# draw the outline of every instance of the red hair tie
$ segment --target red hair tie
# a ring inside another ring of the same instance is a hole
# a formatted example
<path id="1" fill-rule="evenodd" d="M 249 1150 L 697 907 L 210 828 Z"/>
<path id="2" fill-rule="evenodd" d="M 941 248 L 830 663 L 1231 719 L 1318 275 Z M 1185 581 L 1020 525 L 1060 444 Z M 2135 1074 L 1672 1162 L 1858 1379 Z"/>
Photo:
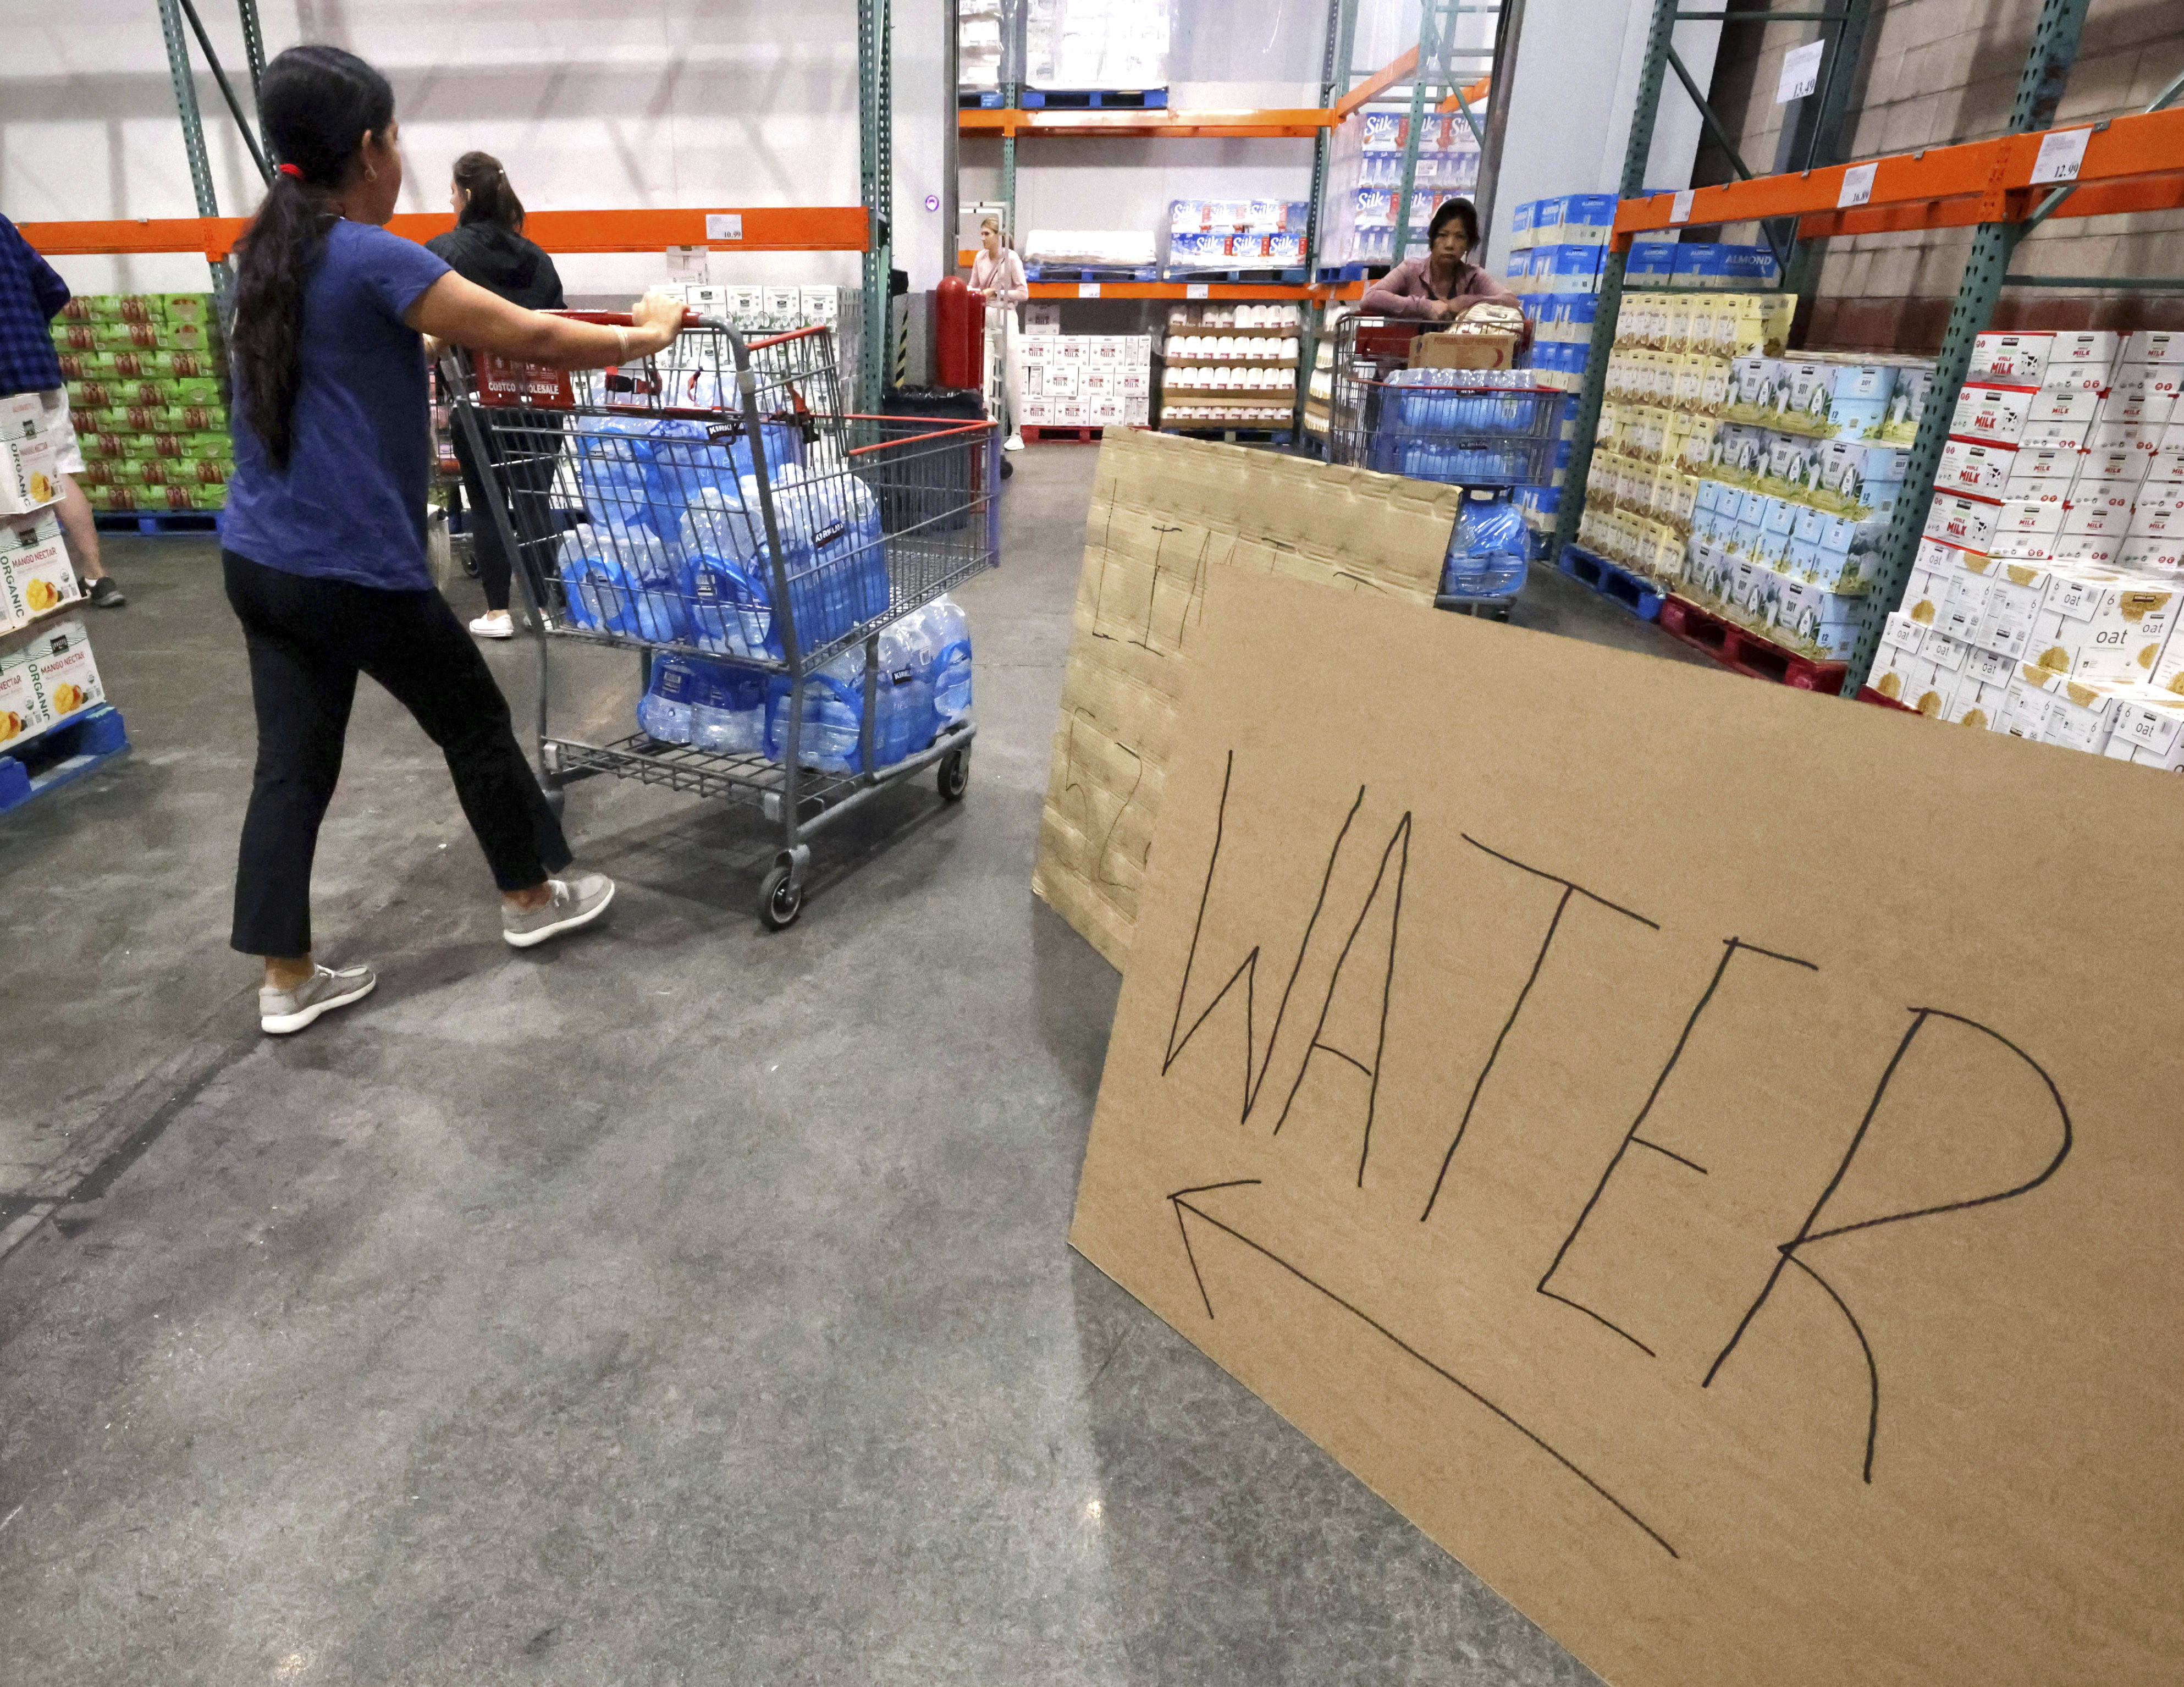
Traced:
<path id="1" fill-rule="evenodd" d="M 300 180 L 303 176 L 303 172 L 299 167 L 292 163 L 282 163 L 277 168 L 281 174 Z"/>

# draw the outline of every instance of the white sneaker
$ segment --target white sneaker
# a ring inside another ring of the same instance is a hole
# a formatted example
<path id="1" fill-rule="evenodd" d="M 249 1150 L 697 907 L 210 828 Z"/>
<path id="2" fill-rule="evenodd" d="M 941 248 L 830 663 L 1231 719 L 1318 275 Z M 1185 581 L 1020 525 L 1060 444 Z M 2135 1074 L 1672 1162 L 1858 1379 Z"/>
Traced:
<path id="1" fill-rule="evenodd" d="M 291 989 L 281 990 L 262 986 L 259 994 L 261 1028 L 269 1034 L 289 1034 L 304 1028 L 326 1012 L 348 1005 L 370 994 L 376 984 L 376 974 L 367 965 L 337 970 L 319 965 L 311 976 Z"/>
<path id="2" fill-rule="evenodd" d="M 489 610 L 469 623 L 469 630 L 478 637 L 507 639 L 512 637 L 513 629 L 510 613 L 506 610 L 494 611 Z"/>
<path id="3" fill-rule="evenodd" d="M 602 874 L 577 873 L 566 879 L 549 879 L 552 896 L 536 909 L 519 910 L 503 903 L 504 938 L 510 946 L 528 949 L 559 933 L 587 925 L 604 911 L 614 898 L 616 883 Z"/>
<path id="4" fill-rule="evenodd" d="M 1025 448 L 1025 443 L 1020 433 L 1013 433 L 1005 442 L 1004 449 L 1009 451 L 1020 451 Z"/>

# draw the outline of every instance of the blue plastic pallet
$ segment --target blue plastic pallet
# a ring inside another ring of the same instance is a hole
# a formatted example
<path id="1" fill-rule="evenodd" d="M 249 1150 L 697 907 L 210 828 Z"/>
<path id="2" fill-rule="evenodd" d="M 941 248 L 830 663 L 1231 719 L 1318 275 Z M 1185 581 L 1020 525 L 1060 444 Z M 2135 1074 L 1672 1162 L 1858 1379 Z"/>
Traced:
<path id="1" fill-rule="evenodd" d="M 1002 95 L 995 90 L 975 91 L 959 90 L 958 101 L 959 109 L 997 109 L 1002 108 Z"/>
<path id="2" fill-rule="evenodd" d="M 158 511 L 96 511 L 95 524 L 99 531 L 142 534 L 146 536 L 199 535 L 222 532 L 225 510 L 161 510 Z"/>
<path id="3" fill-rule="evenodd" d="M 1164 278 L 1170 282 L 1208 283 L 1228 285 L 1267 284 L 1300 285 L 1305 281 L 1307 271 L 1302 266 L 1290 268 L 1233 269 L 1217 270 L 1171 269 Z"/>
<path id="4" fill-rule="evenodd" d="M 57 723 L 33 739 L 0 755 L 0 813 L 9 812 L 89 771 L 130 748 L 121 715 L 109 705 L 103 704 Z"/>
<path id="5" fill-rule="evenodd" d="M 1392 266 L 1382 264 L 1352 263 L 1337 266 L 1323 266 L 1317 272 L 1318 281 L 1323 284 L 1346 283 L 1377 278 L 1375 272 L 1383 276 Z"/>
<path id="6" fill-rule="evenodd" d="M 1053 282 L 1154 281 L 1160 278 L 1156 265 L 1129 267 L 1100 266 L 1026 265 L 1026 277 L 1029 282 Z"/>
<path id="7" fill-rule="evenodd" d="M 1565 546 L 1560 560 L 1560 571 L 1626 609 L 1641 621 L 1656 621 L 1659 616 L 1663 595 L 1651 582 L 1594 553 L 1573 544 Z"/>
<path id="8" fill-rule="evenodd" d="M 1167 89 L 1120 90 L 1041 90 L 1027 87 L 1021 90 L 1022 109 L 1166 109 L 1168 104 Z"/>

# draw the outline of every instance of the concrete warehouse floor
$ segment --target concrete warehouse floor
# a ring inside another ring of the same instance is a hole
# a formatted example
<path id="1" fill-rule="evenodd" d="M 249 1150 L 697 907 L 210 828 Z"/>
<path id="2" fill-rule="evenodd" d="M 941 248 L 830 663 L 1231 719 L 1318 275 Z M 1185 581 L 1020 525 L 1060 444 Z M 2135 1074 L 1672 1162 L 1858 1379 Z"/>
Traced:
<path id="1" fill-rule="evenodd" d="M 770 847 L 740 813 L 619 782 L 575 787 L 568 821 L 582 860 L 623 887 L 602 928 L 520 955 L 500 943 L 491 887 L 435 751 L 383 693 L 364 685 L 316 870 L 321 955 L 380 966 L 377 996 L 290 1041 L 257 1033 L 252 966 L 225 947 L 234 845 L 254 748 L 247 677 L 210 541 L 111 541 L 131 606 L 89 623 L 135 751 L 0 823 L 1 1011 L 9 1077 L 1 1094 L 0 1683 L 435 1683 L 1166 1684 L 1590 1683 L 1590 1673 L 1065 1244 L 1117 977 L 1028 890 L 1095 453 L 1054 446 L 1023 454 L 1007 498 L 1004 568 L 962 593 L 977 639 L 979 738 L 967 801 L 944 809 L 925 779 L 820 841 L 813 896 L 797 928 L 768 937 L 754 910 Z M 1551 574 L 1535 581 L 1523 619 L 1638 648 L 1680 649 Z M 618 732 L 634 692 L 629 658 L 579 649 L 566 668 L 577 720 Z M 489 652 L 524 720 L 535 659 L 521 641 Z"/>

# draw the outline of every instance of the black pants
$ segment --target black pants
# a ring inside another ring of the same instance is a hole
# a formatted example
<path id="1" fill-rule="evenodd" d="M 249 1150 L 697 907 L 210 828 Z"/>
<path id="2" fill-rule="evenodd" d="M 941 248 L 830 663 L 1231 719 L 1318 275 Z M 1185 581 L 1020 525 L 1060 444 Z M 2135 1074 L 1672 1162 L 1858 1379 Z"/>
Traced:
<path id="1" fill-rule="evenodd" d="M 560 447 L 563 418 L 555 413 L 523 410 L 495 412 L 495 423 L 505 461 L 501 473 L 510 492 L 509 506 L 518 541 L 536 554 L 556 534 L 550 493 Z M 462 470 L 474 558 L 488 610 L 509 610 L 514 561 L 501 541 L 499 526 L 491 513 L 497 500 L 472 454 L 467 431 L 459 417 L 452 425 L 452 442 Z"/>
<path id="2" fill-rule="evenodd" d="M 338 779 L 358 673 L 370 674 L 407 709 L 444 754 L 465 815 L 503 892 L 533 887 L 573 858 L 515 737 L 506 702 L 475 643 L 437 591 L 389 591 L 282 572 L 224 550 L 225 588 L 246 634 L 258 730 L 256 771 L 240 847 L 231 944 L 245 954 L 294 959 L 310 951 L 309 881 L 319 827 Z"/>

